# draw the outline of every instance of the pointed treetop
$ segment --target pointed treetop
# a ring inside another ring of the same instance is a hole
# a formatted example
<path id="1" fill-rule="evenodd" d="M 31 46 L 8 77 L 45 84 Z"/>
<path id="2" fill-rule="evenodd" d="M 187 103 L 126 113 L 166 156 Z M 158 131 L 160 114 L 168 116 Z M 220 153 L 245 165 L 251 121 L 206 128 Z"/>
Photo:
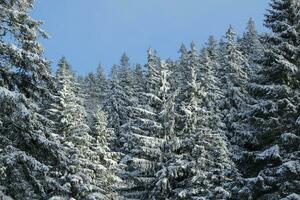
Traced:
<path id="1" fill-rule="evenodd" d="M 147 51 L 148 57 L 147 55 L 148 61 L 148 62 L 151 61 L 155 61 L 153 60 L 159 61 L 160 59 L 158 55 L 157 54 L 156 50 L 155 50 L 151 48 L 150 47 Z"/>
<path id="2" fill-rule="evenodd" d="M 190 46 L 191 48 L 191 52 L 193 53 L 197 53 L 197 50 L 195 42 L 193 41 Z"/>
<path id="3" fill-rule="evenodd" d="M 208 41 L 206 44 L 206 46 L 205 50 L 208 55 L 206 56 L 208 56 L 212 59 L 215 59 L 216 58 L 217 50 L 217 42 L 214 37 L 215 36 L 210 35 L 212 36 L 209 36 Z"/>
<path id="4" fill-rule="evenodd" d="M 153 49 L 150 47 L 147 51 L 148 57 L 156 57 L 157 55 L 157 51 Z"/>
<path id="5" fill-rule="evenodd" d="M 120 61 L 120 65 L 123 67 L 127 67 L 126 68 L 128 67 L 128 69 L 130 64 L 129 63 L 129 58 L 125 52 L 124 52 L 122 56 Z"/>
<path id="6" fill-rule="evenodd" d="M 152 56 L 154 53 L 153 49 L 150 47 L 147 51 L 148 56 Z"/>
<path id="7" fill-rule="evenodd" d="M 135 67 L 135 71 L 142 71 L 142 67 L 141 64 L 136 64 Z"/>
<path id="8" fill-rule="evenodd" d="M 235 38 L 236 34 L 232 26 L 230 25 L 226 33 L 225 38 L 226 38 L 228 43 L 234 43 L 235 42 Z"/>
<path id="9" fill-rule="evenodd" d="M 59 59 L 58 63 L 58 67 L 62 69 L 70 70 L 71 72 L 71 67 L 65 56 L 64 56 L 60 59 Z"/>
<path id="10" fill-rule="evenodd" d="M 118 79 L 118 68 L 116 64 L 115 64 L 111 67 L 110 78 L 115 81 Z"/>
<path id="11" fill-rule="evenodd" d="M 207 47 L 211 49 L 215 49 L 217 45 L 217 41 L 215 40 L 214 36 L 210 35 L 208 39 L 208 42 L 206 43 Z"/>
<path id="12" fill-rule="evenodd" d="M 181 54 L 186 54 L 188 52 L 186 46 L 182 43 L 180 48 L 179 51 Z"/>
<path id="13" fill-rule="evenodd" d="M 98 65 L 96 73 L 98 78 L 105 78 L 106 77 L 103 65 L 100 63 L 98 64 L 100 65 Z"/>
<path id="14" fill-rule="evenodd" d="M 257 34 L 255 23 L 253 19 L 251 18 L 253 17 L 251 17 L 248 22 L 247 25 L 246 29 L 248 33 L 255 34 Z"/>

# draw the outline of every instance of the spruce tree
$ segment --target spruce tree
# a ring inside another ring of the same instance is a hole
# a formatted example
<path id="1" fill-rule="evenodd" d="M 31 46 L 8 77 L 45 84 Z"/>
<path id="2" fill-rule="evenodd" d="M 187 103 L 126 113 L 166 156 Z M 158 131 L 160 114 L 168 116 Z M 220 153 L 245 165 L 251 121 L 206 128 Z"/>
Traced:
<path id="1" fill-rule="evenodd" d="M 108 89 L 108 80 L 107 80 L 103 65 L 101 64 L 98 65 L 95 75 L 96 77 L 96 92 L 100 102 L 100 105 L 104 105 L 103 104 L 107 95 Z"/>
<path id="2" fill-rule="evenodd" d="M 89 199 L 93 198 L 104 199 L 112 199 L 114 195 L 111 187 L 116 179 L 111 179 L 114 177 L 112 173 L 109 169 L 111 163 L 107 163 L 108 160 L 107 155 L 108 155 L 105 137 L 106 137 L 105 132 L 109 133 L 105 126 L 106 125 L 105 118 L 101 112 L 96 112 L 92 117 L 93 120 L 89 128 L 86 119 L 86 113 L 81 100 L 78 96 L 77 92 L 79 91 L 75 82 L 75 78 L 70 66 L 64 57 L 59 62 L 56 77 L 56 84 L 59 101 L 57 105 L 53 106 L 53 110 L 59 120 L 57 123 L 57 134 L 61 136 L 61 142 L 64 146 L 64 150 L 68 157 L 67 161 L 68 165 L 63 169 L 60 179 L 62 183 L 62 187 L 65 192 L 60 198 L 66 197 L 80 199 Z M 57 195 L 55 198 L 59 198 Z"/>
<path id="3" fill-rule="evenodd" d="M 218 75 L 220 79 L 220 88 L 222 89 L 224 97 L 223 101 L 220 102 L 221 106 L 220 106 L 223 116 L 223 120 L 227 127 L 227 134 L 230 140 L 234 139 L 233 137 L 235 127 L 233 126 L 239 119 L 238 115 L 243 108 L 247 105 L 248 96 L 249 96 L 246 89 L 249 77 L 250 71 L 248 62 L 246 58 L 242 54 L 239 50 L 235 37 L 236 35 L 232 27 L 230 26 L 226 33 L 222 51 L 222 57 L 220 61 L 220 66 L 219 70 Z"/>
<path id="4" fill-rule="evenodd" d="M 296 199 L 299 192 L 299 124 L 297 120 L 299 116 L 299 80 L 297 80 L 297 75 L 299 68 L 299 63 L 297 59 L 299 48 L 298 38 L 299 34 L 299 2 L 291 0 L 272 0 L 271 7 L 266 15 L 265 25 L 273 31 L 266 37 L 267 47 L 261 62 L 261 67 L 251 84 L 250 90 L 255 102 L 248 111 L 249 115 L 247 122 L 251 127 L 252 139 L 244 145 L 245 149 L 239 165 L 245 177 L 245 187 L 242 191 L 244 198 L 261 199 L 267 198 L 272 199 Z M 248 168 L 244 168 L 246 163 Z"/>
<path id="5" fill-rule="evenodd" d="M 246 57 L 251 64 L 252 65 L 253 65 L 262 58 L 263 54 L 263 45 L 261 41 L 261 38 L 256 29 L 254 20 L 251 18 L 250 18 L 247 24 L 246 31 L 243 35 L 239 42 L 240 46 L 240 49 L 245 57 Z"/>
<path id="6" fill-rule="evenodd" d="M 136 96 L 137 100 L 135 101 L 139 102 L 141 100 L 141 96 L 143 92 L 145 89 L 145 80 L 144 71 L 141 65 L 140 64 L 136 64 L 132 72 L 133 72 L 132 77 L 133 77 L 132 84 L 134 96 Z"/>
<path id="7" fill-rule="evenodd" d="M 119 66 L 113 65 L 111 72 L 111 79 L 109 84 L 109 88 L 106 100 L 104 103 L 104 109 L 108 114 L 108 127 L 114 128 L 116 135 L 117 139 L 114 145 L 116 149 L 119 147 L 119 135 L 121 130 L 121 126 L 127 122 L 129 118 L 130 107 L 136 104 L 137 100 L 135 97 L 133 88 L 132 73 L 129 62 L 129 59 L 125 53 L 124 53 L 121 58 Z"/>
<path id="8" fill-rule="evenodd" d="M 9 1 L 0 1 L 0 111 L 0 164 L 1 168 L 0 189 L 0 199 L 44 199 L 55 193 L 59 190 L 57 181 L 53 175 L 55 169 L 62 161 L 63 154 L 57 141 L 54 134 L 48 129 L 47 124 L 49 120 L 42 114 L 44 106 L 43 101 L 50 92 L 51 78 L 49 63 L 43 56 L 43 48 L 38 42 L 39 37 L 47 38 L 47 34 L 40 29 L 41 23 L 31 18 L 29 14 L 33 6 L 34 1 L 28 0 L 21 0 Z"/>
<path id="9" fill-rule="evenodd" d="M 202 51 L 200 58 L 200 64 L 198 70 L 197 77 L 199 82 L 201 82 L 201 85 L 206 95 L 202 97 L 202 104 L 207 110 L 207 116 L 208 118 L 206 126 L 220 134 L 224 134 L 226 127 L 222 120 L 222 114 L 221 110 L 220 105 L 224 97 L 224 94 L 220 87 L 220 81 L 217 76 L 219 69 L 219 63 L 217 59 L 217 45 L 213 37 L 214 36 L 210 36 L 205 48 Z"/>
<path id="10" fill-rule="evenodd" d="M 168 67 L 165 62 L 160 61 L 157 55 L 150 49 L 148 52 L 148 59 L 146 77 L 146 91 L 142 93 L 142 100 L 139 105 L 131 108 L 132 118 L 123 127 L 122 137 L 121 140 L 123 143 L 123 152 L 127 155 L 122 159 L 122 163 L 126 166 L 122 176 L 127 183 L 125 188 L 122 188 L 121 194 L 126 198 L 133 199 L 149 199 L 151 192 L 154 189 L 155 173 L 162 167 L 163 153 L 161 148 L 163 143 L 169 135 L 172 128 L 172 121 L 169 117 L 166 107 L 168 92 L 170 88 L 168 80 L 170 75 Z"/>
<path id="11" fill-rule="evenodd" d="M 163 166 L 161 170 L 157 172 L 156 186 L 152 193 L 152 199 L 221 199 L 230 198 L 230 187 L 226 183 L 234 170 L 234 166 L 229 157 L 229 153 L 227 147 L 224 136 L 217 132 L 213 132 L 207 125 L 207 122 L 209 113 L 203 101 L 207 94 L 204 85 L 200 80 L 198 75 L 200 67 L 200 58 L 193 42 L 191 46 L 191 51 L 186 52 L 185 62 L 179 62 L 186 65 L 180 67 L 186 70 L 181 71 L 183 77 L 182 88 L 180 88 L 175 99 L 181 98 L 177 105 L 169 106 L 170 114 L 175 121 L 170 135 L 164 143 L 163 147 L 164 159 Z"/>

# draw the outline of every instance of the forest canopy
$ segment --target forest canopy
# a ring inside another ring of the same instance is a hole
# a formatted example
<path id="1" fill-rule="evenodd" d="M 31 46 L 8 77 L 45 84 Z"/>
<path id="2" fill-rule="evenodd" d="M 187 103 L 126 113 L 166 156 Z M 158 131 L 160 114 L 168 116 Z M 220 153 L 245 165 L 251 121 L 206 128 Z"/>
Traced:
<path id="1" fill-rule="evenodd" d="M 60 59 L 55 73 L 51 73 L 51 62 L 44 57 L 44 49 L 39 42 L 39 38 L 47 38 L 47 33 L 40 28 L 41 22 L 31 17 L 30 13 L 34 5 L 34 0 L 0 0 L 0 200 L 43 200 L 106 200 L 110 199 L 191 200 L 300 200 L 300 2 L 296 0 L 271 0 L 265 15 L 264 26 L 269 29 L 269 33 L 258 33 L 254 21 L 250 18 L 242 35 L 237 35 L 230 25 L 219 42 L 211 35 L 201 50 L 193 43 L 188 47 L 182 44 L 179 50 L 180 58 L 163 60 L 154 49 L 147 49 L 147 63 L 132 65 L 126 53 L 122 55 L 119 64 L 112 66 L 109 76 L 105 75 L 103 66 L 99 65 L 96 71 L 85 76 L 76 75 L 65 56 Z"/>

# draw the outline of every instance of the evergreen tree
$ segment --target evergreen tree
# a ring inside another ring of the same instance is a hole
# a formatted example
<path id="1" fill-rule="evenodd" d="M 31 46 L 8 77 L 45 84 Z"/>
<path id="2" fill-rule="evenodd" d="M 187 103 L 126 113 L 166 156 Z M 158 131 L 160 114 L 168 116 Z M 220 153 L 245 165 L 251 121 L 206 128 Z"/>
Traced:
<path id="1" fill-rule="evenodd" d="M 98 96 L 96 82 L 96 78 L 94 73 L 90 72 L 86 77 L 84 77 L 77 79 L 77 83 L 76 83 L 78 87 L 78 93 L 83 100 L 84 106 L 87 113 L 92 112 L 93 112 L 95 105 L 99 105 L 100 104 Z M 89 113 L 88 116 L 91 116 Z"/>
<path id="2" fill-rule="evenodd" d="M 88 123 L 92 122 L 91 121 L 91 118 L 95 110 L 95 106 L 103 106 L 106 97 L 108 92 L 108 82 L 106 79 L 105 75 L 104 70 L 101 64 L 98 65 L 96 73 L 89 73 L 82 81 L 78 81 L 79 88 L 80 90 L 81 96 L 84 100 L 84 106 L 86 110 Z"/>
<path id="3" fill-rule="evenodd" d="M 296 76 L 299 66 L 297 58 L 299 47 L 298 42 L 299 30 L 298 26 L 299 20 L 299 2 L 291 0 L 273 0 L 270 5 L 272 7 L 268 11 L 265 22 L 267 27 L 271 28 L 273 32 L 267 36 L 267 48 L 264 55 L 261 68 L 252 82 L 250 89 L 252 95 L 255 100 L 255 104 L 247 111 L 249 115 L 248 120 L 245 122 L 251 126 L 249 131 L 253 137 L 244 145 L 245 151 L 239 163 L 241 170 L 246 178 L 245 183 L 245 187 L 242 191 L 244 198 L 261 199 L 266 198 L 270 199 L 297 198 L 293 193 L 299 193 L 299 134 L 299 124 L 297 120 L 299 116 L 299 81 Z M 244 168 L 246 163 L 248 169 Z"/>
<path id="4" fill-rule="evenodd" d="M 163 168 L 157 172 L 156 186 L 152 193 L 151 199 L 199 199 L 203 198 L 210 199 L 224 199 L 230 197 L 230 193 L 223 188 L 234 167 L 233 163 L 229 160 L 229 153 L 227 149 L 225 139 L 219 133 L 213 132 L 206 126 L 208 113 L 202 101 L 206 95 L 205 88 L 198 79 L 199 61 L 199 56 L 193 42 L 191 46 L 191 51 L 187 52 L 186 62 L 180 62 L 185 64 L 182 77 L 184 78 L 182 85 L 183 87 L 179 89 L 177 98 L 180 98 L 180 104 L 175 107 L 169 106 L 170 115 L 174 123 L 170 132 L 171 134 L 164 143 L 163 148 L 164 157 Z"/>
<path id="5" fill-rule="evenodd" d="M 133 70 L 133 76 L 132 74 L 133 79 L 133 83 L 132 83 L 134 95 L 135 96 L 139 99 L 137 101 L 138 103 L 141 97 L 141 93 L 145 90 L 145 79 L 143 69 L 140 64 L 136 64 L 135 68 Z"/>
<path id="6" fill-rule="evenodd" d="M 69 158 L 67 161 L 68 164 L 64 170 L 60 179 L 65 192 L 63 195 L 66 196 L 78 199 L 89 199 L 93 198 L 104 199 L 112 199 L 111 195 L 113 195 L 110 187 L 113 183 L 112 174 L 105 165 L 106 165 L 107 148 L 106 147 L 104 137 L 104 131 L 106 131 L 105 123 L 105 118 L 98 112 L 93 117 L 92 130 L 87 124 L 85 110 L 80 99 L 76 93 L 78 89 L 75 83 L 75 78 L 70 66 L 64 57 L 59 62 L 56 77 L 56 84 L 58 95 L 58 105 L 53 106 L 53 110 L 59 120 L 57 123 L 57 134 L 61 135 L 61 141 L 64 146 L 64 150 Z M 102 141 L 98 139 L 101 137 Z"/>
<path id="7" fill-rule="evenodd" d="M 263 54 L 263 44 L 261 43 L 261 39 L 256 29 L 255 24 L 255 23 L 252 18 L 250 18 L 247 24 L 246 31 L 243 35 L 239 42 L 240 46 L 240 50 L 241 50 L 243 54 L 252 65 L 254 65 L 254 62 L 256 62 L 260 60 L 262 58 Z"/>
<path id="8" fill-rule="evenodd" d="M 107 80 L 103 65 L 101 64 L 99 64 L 97 68 L 95 76 L 96 76 L 96 83 L 97 95 L 99 99 L 101 105 L 103 105 L 103 101 L 104 102 L 107 95 L 108 89 L 108 80 Z"/>
<path id="9" fill-rule="evenodd" d="M 300 30 L 299 29 L 300 25 L 299 22 L 300 18 L 299 13 L 300 8 L 299 1 L 295 0 L 271 0 L 270 8 L 267 14 L 266 13 L 265 26 L 271 29 L 274 34 L 270 35 L 268 39 L 270 43 L 276 46 L 276 50 L 290 62 L 299 67 L 300 63 L 299 55 L 299 47 L 300 43 L 299 34 Z"/>
<path id="10" fill-rule="evenodd" d="M 122 188 L 121 194 L 126 198 L 133 199 L 148 199 L 150 192 L 154 187 L 155 174 L 160 168 L 162 163 L 163 155 L 161 148 L 163 143 L 170 133 L 169 129 L 172 129 L 172 120 L 170 120 L 166 106 L 168 91 L 170 89 L 168 81 L 170 75 L 168 67 L 165 63 L 160 61 L 156 54 L 150 49 L 148 52 L 148 58 L 146 80 L 146 91 L 142 94 L 143 100 L 138 106 L 131 108 L 132 116 L 128 123 L 123 126 L 122 138 L 123 146 L 123 151 L 126 155 L 121 162 L 126 166 L 122 177 L 127 183 L 125 188 Z"/>
<path id="11" fill-rule="evenodd" d="M 223 102 L 220 102 L 222 112 L 224 117 L 224 121 L 227 127 L 227 133 L 231 141 L 232 140 L 235 127 L 233 126 L 239 119 L 238 115 L 239 115 L 241 110 L 247 105 L 248 97 L 249 96 L 246 89 L 249 77 L 250 71 L 248 62 L 246 58 L 242 54 L 239 50 L 236 41 L 235 37 L 235 33 L 231 25 L 225 35 L 224 46 L 222 52 L 222 57 L 220 61 L 220 67 L 218 72 L 220 79 L 220 87 L 223 92 L 224 98 Z"/>
<path id="12" fill-rule="evenodd" d="M 180 57 L 179 61 L 175 62 L 175 64 L 173 68 L 172 69 L 172 77 L 171 81 L 172 85 L 172 90 L 175 90 L 181 86 L 183 82 L 182 71 L 185 69 L 181 68 L 187 64 L 185 64 L 187 61 L 188 55 L 188 51 L 185 45 L 183 44 L 182 44 L 179 49 Z M 174 86 L 174 89 L 173 88 Z"/>
<path id="13" fill-rule="evenodd" d="M 215 36 L 210 35 L 208 39 L 208 42 L 206 44 L 206 48 L 205 48 L 211 60 L 216 61 L 217 61 L 217 55 L 218 57 L 217 53 L 218 55 L 217 46 L 218 48 L 217 42 L 214 37 Z"/>
<path id="14" fill-rule="evenodd" d="M 55 193 L 59 190 L 57 181 L 53 175 L 57 167 L 62 161 L 63 154 L 60 150 L 60 146 L 54 135 L 45 125 L 50 121 L 42 115 L 44 106 L 42 101 L 46 98 L 46 94 L 50 92 L 51 78 L 49 62 L 43 58 L 43 48 L 38 42 L 38 37 L 46 38 L 47 34 L 40 29 L 41 23 L 30 17 L 29 13 L 33 7 L 34 1 L 28 0 L 19 0 L 13 1 L 9 0 L 7 1 L 0 1 L 0 107 L 0 164 L 1 168 L 0 189 L 0 199 L 43 199 L 48 198 L 50 194 Z"/>
<path id="15" fill-rule="evenodd" d="M 51 74 L 50 64 L 43 56 L 43 47 L 38 43 L 38 38 L 47 38 L 47 34 L 39 28 L 42 24 L 29 16 L 35 0 L 0 0 L 0 199 L 47 199 L 52 200 L 81 199 L 85 200 L 98 199 L 202 199 L 212 200 L 219 199 L 280 199 L 285 200 L 300 199 L 300 48 L 300 0 L 272 0 L 265 16 L 265 25 L 272 33 L 258 34 L 252 17 L 248 22 L 246 31 L 241 37 L 237 37 L 231 25 L 218 45 L 212 35 L 199 55 L 194 42 L 189 50 L 182 44 L 179 60 L 162 61 L 154 50 L 149 49 L 147 63 L 144 68 L 138 64 L 134 66 L 130 64 L 128 56 L 124 52 L 118 65 L 114 65 L 111 70 L 110 79 L 106 78 L 103 67 L 99 65 L 96 72 L 77 78 L 65 58 L 60 59 L 55 79 Z"/>
<path id="16" fill-rule="evenodd" d="M 106 101 L 104 103 L 104 109 L 108 114 L 108 126 L 114 129 L 116 133 L 116 137 L 118 138 L 121 130 L 121 126 L 127 122 L 129 118 L 130 107 L 136 104 L 137 100 L 134 96 L 134 92 L 132 84 L 132 73 L 129 62 L 129 59 L 125 53 L 124 53 L 121 58 L 119 66 L 113 66 L 111 72 L 111 78 L 109 86 L 109 89 Z M 115 143 L 115 147 L 119 146 L 119 138 Z"/>
<path id="17" fill-rule="evenodd" d="M 217 46 L 213 36 L 210 36 L 205 48 L 204 48 L 200 57 L 200 65 L 198 69 L 197 77 L 199 82 L 201 82 L 202 87 L 206 94 L 202 98 L 202 104 L 207 110 L 207 116 L 208 118 L 206 126 L 216 132 L 220 134 L 224 134 L 226 127 L 222 120 L 222 113 L 220 109 L 220 105 L 224 97 L 223 92 L 220 87 L 220 80 L 216 77 L 220 66 L 217 59 Z"/>

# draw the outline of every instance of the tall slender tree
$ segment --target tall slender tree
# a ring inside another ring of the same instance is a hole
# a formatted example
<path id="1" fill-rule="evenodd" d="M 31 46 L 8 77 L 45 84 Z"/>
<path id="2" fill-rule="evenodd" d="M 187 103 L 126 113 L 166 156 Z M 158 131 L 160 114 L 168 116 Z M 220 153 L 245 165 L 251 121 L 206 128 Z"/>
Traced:
<path id="1" fill-rule="evenodd" d="M 122 177 L 127 181 L 126 187 L 122 189 L 122 193 L 125 198 L 136 199 L 148 199 L 154 187 L 155 173 L 162 167 L 163 153 L 161 149 L 163 143 L 169 135 L 172 128 L 172 121 L 169 117 L 169 112 L 166 108 L 166 104 L 170 87 L 169 82 L 170 71 L 165 63 L 160 61 L 156 54 L 150 49 L 148 52 L 148 58 L 146 78 L 146 90 L 142 95 L 143 101 L 137 106 L 131 108 L 132 116 L 128 123 L 123 126 L 122 139 L 124 148 L 123 151 L 126 155 L 122 161 L 126 166 L 125 170 Z"/>
<path id="2" fill-rule="evenodd" d="M 224 137 L 220 133 L 214 132 L 207 126 L 208 112 L 203 103 L 206 93 L 204 85 L 200 80 L 198 74 L 200 67 L 200 58 L 194 44 L 192 42 L 191 50 L 186 53 L 186 62 L 179 62 L 186 65 L 180 67 L 186 70 L 181 71 L 183 79 L 182 88 L 179 89 L 177 98 L 180 98 L 180 104 L 175 106 L 169 106 L 170 113 L 176 121 L 174 121 L 173 129 L 170 136 L 164 143 L 163 147 L 164 157 L 163 168 L 157 172 L 156 186 L 152 193 L 152 199 L 199 199 L 203 198 L 210 199 L 223 199 L 230 198 L 230 194 L 227 188 L 222 184 L 227 183 L 228 174 L 234 170 L 234 166 L 229 157 L 229 154 Z M 218 156 L 213 156 L 213 154 L 218 154 Z"/>
<path id="3" fill-rule="evenodd" d="M 251 85 L 250 89 L 252 95 L 256 101 L 248 111 L 249 117 L 246 123 L 251 125 L 250 132 L 253 138 L 244 145 L 245 151 L 239 164 L 241 169 L 243 169 L 246 159 L 248 168 L 241 170 L 246 178 L 246 185 L 243 191 L 246 198 L 259 199 L 268 198 L 270 199 L 293 198 L 294 193 L 299 193 L 299 173 L 297 170 L 300 166 L 298 153 L 299 151 L 299 124 L 297 120 L 299 116 L 299 80 L 297 80 L 297 73 L 299 69 L 299 63 L 297 59 L 299 48 L 299 2 L 291 0 L 272 0 L 268 12 L 266 16 L 265 25 L 273 31 L 266 37 L 267 47 L 262 61 L 262 65 Z"/>
<path id="4" fill-rule="evenodd" d="M 34 0 L 19 0 L 13 1 L 9 0 L 7 1 L 0 1 L 0 108 L 0 162 L 1 169 L 0 188 L 0 198 L 7 199 L 40 199 L 49 197 L 49 194 L 57 192 L 58 188 L 58 183 L 52 173 L 61 161 L 62 155 L 59 144 L 55 139 L 53 133 L 45 126 L 48 120 L 43 114 L 43 102 L 46 98 L 46 94 L 50 93 L 51 77 L 49 63 L 43 56 L 43 48 L 38 42 L 39 37 L 47 38 L 47 34 L 39 28 L 41 23 L 30 17 L 29 13 L 33 7 Z"/>
<path id="5" fill-rule="evenodd" d="M 105 132 L 110 133 L 106 130 L 105 123 L 105 118 L 101 112 L 96 112 L 92 117 L 93 121 L 89 127 L 86 120 L 86 114 L 80 97 L 79 99 L 77 92 L 79 91 L 75 82 L 75 78 L 70 66 L 64 57 L 59 62 L 56 77 L 56 84 L 59 102 L 57 106 L 53 106 L 53 110 L 59 120 L 57 124 L 57 134 L 61 135 L 61 142 L 64 146 L 64 150 L 68 157 L 67 161 L 68 165 L 63 169 L 63 173 L 60 179 L 65 192 L 62 195 L 78 199 L 92 199 L 90 198 L 106 199 L 113 198 L 114 195 L 111 187 L 115 179 L 111 179 L 113 176 L 112 172 L 108 169 L 110 163 L 106 163 L 108 152 L 107 146 L 104 137 L 106 137 Z M 100 133 L 100 128 L 102 129 Z"/>
<path id="6" fill-rule="evenodd" d="M 261 41 L 262 40 L 256 29 L 255 23 L 253 19 L 251 18 L 250 18 L 247 24 L 246 31 L 243 35 L 239 42 L 240 46 L 240 49 L 245 57 L 246 57 L 251 64 L 252 65 L 253 65 L 262 58 L 263 54 L 263 45 Z"/>
<path id="7" fill-rule="evenodd" d="M 246 58 L 242 54 L 239 50 L 236 40 L 236 35 L 231 25 L 226 33 L 224 42 L 224 46 L 222 52 L 222 57 L 220 61 L 220 67 L 218 72 L 220 79 L 220 88 L 222 89 L 224 96 L 223 102 L 221 102 L 221 109 L 224 117 L 223 119 L 227 127 L 227 133 L 230 139 L 232 139 L 235 127 L 231 126 L 238 120 L 239 111 L 243 109 L 243 107 L 247 105 L 248 94 L 246 89 L 250 71 L 248 62 Z"/>
<path id="8" fill-rule="evenodd" d="M 119 66 L 115 65 L 112 67 L 111 74 L 111 78 L 109 86 L 109 91 L 105 102 L 104 103 L 104 109 L 108 114 L 108 126 L 115 129 L 116 136 L 116 140 L 113 146 L 115 146 L 116 150 L 120 147 L 119 139 L 121 130 L 121 126 L 128 122 L 129 118 L 130 111 L 130 107 L 136 104 L 137 100 L 134 96 L 134 91 L 132 85 L 132 73 L 129 62 L 129 59 L 125 53 L 124 53 L 121 58 Z"/>

